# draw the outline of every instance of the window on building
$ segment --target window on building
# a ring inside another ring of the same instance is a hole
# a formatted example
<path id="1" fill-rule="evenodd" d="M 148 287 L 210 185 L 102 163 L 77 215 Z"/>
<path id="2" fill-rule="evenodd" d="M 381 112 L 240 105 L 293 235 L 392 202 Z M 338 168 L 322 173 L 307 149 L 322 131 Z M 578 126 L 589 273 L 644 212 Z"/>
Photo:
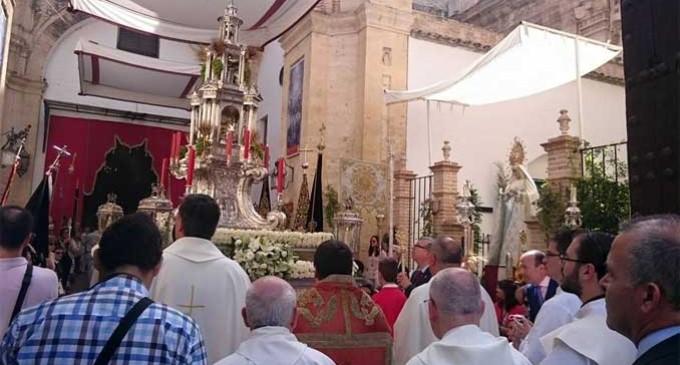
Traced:
<path id="1" fill-rule="evenodd" d="M 117 46 L 118 49 L 150 57 L 159 58 L 159 37 L 156 35 L 144 33 L 119 27 Z"/>

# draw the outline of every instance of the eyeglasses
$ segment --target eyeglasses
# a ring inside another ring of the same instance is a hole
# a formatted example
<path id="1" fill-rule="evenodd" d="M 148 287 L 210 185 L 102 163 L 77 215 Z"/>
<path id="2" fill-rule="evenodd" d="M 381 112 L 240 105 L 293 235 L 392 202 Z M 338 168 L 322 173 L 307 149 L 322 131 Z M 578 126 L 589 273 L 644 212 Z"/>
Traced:
<path id="1" fill-rule="evenodd" d="M 416 248 L 420 248 L 426 250 L 430 251 L 429 250 L 429 247 L 424 246 L 422 245 L 416 244 L 412 247 Z"/>
<path id="2" fill-rule="evenodd" d="M 572 259 L 568 257 L 565 255 L 559 255 L 560 259 L 563 263 L 569 261 L 567 262 L 571 262 L 585 264 L 591 263 L 589 261 L 574 259 Z"/>
<path id="3" fill-rule="evenodd" d="M 563 256 L 557 253 L 550 252 L 546 252 L 545 255 L 547 257 L 556 257 L 561 258 L 559 257 Z"/>

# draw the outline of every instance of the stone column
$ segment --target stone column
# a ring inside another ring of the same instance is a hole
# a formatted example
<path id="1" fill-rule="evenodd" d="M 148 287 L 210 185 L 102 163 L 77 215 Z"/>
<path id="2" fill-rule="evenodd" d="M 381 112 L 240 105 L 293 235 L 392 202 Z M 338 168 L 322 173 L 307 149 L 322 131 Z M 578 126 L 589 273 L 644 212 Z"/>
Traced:
<path id="1" fill-rule="evenodd" d="M 444 235 L 449 236 L 457 240 L 461 239 L 463 235 L 463 229 L 462 225 L 458 224 L 456 205 L 458 201 L 458 173 L 462 167 L 457 163 L 450 161 L 450 148 L 447 140 L 443 149 L 444 153 L 444 159 L 429 167 L 433 174 L 432 197 L 434 201 L 434 209 L 433 230 L 438 235 Z"/>
<path id="2" fill-rule="evenodd" d="M 417 175 L 412 171 L 406 169 L 405 163 L 405 159 L 401 158 L 395 163 L 394 186 L 394 225 L 400 229 L 401 231 L 406 233 L 410 232 L 411 226 L 409 215 L 411 206 L 410 205 L 413 198 L 411 188 L 411 181 L 416 178 Z M 400 246 L 404 249 L 408 248 L 414 242 L 410 242 L 411 237 L 407 237 L 409 242 L 399 242 Z M 382 231 L 387 232 L 386 224 Z"/>
<path id="3" fill-rule="evenodd" d="M 570 185 L 576 182 L 582 176 L 582 162 L 579 150 L 581 143 L 580 138 L 568 134 L 570 120 L 567 110 L 560 110 L 560 116 L 557 120 L 560 125 L 561 135 L 551 139 L 541 145 L 548 154 L 548 180 L 553 187 L 563 194 L 567 198 Z"/>
<path id="4" fill-rule="evenodd" d="M 579 150 L 581 142 L 579 137 L 569 135 L 569 124 L 571 120 L 568 115 L 568 110 L 560 110 L 560 116 L 557 120 L 561 135 L 550 139 L 541 145 L 548 154 L 548 181 L 553 190 L 562 195 L 565 202 L 568 200 L 569 187 L 581 177 L 581 156 Z M 525 221 L 527 228 L 527 249 L 533 249 L 544 250 L 547 248 L 548 232 L 543 232 L 536 218 Z"/>

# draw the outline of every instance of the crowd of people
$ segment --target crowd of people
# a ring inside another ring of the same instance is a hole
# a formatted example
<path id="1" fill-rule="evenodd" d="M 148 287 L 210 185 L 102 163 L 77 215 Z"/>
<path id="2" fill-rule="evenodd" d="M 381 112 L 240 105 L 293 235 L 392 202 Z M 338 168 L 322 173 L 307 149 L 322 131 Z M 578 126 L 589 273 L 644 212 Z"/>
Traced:
<path id="1" fill-rule="evenodd" d="M 412 255 L 417 266 L 410 273 L 403 270 L 398 257 L 388 257 L 379 247 L 370 253 L 369 272 L 370 291 L 354 280 L 355 254 L 345 243 L 334 240 L 323 242 L 314 253 L 315 286 L 298 294 L 284 279 L 266 276 L 252 282 L 238 264 L 223 255 L 211 241 L 220 217 L 220 208 L 210 196 L 190 195 L 184 199 L 175 216 L 175 242 L 164 250 L 160 233 L 151 218 L 142 213 L 129 214 L 109 226 L 99 237 L 84 235 L 79 243 L 67 232 L 56 240 L 44 268 L 26 259 L 25 252 L 32 238 L 33 218 L 25 209 L 14 206 L 0 207 L 0 345 L 0 364 L 268 364 L 366 364 L 425 365 L 452 364 L 583 365 L 674 365 L 680 363 L 680 216 L 666 215 L 634 219 L 622 226 L 618 236 L 597 232 L 555 232 L 545 251 L 528 251 L 520 259 L 520 270 L 525 283 L 503 280 L 498 283 L 493 300 L 476 275 L 465 268 L 461 243 L 449 237 L 421 238 L 413 246 Z M 60 297 L 59 284 L 68 291 L 73 272 L 97 269 L 103 279 L 88 289 Z M 91 259 L 85 256 L 85 245 L 99 243 Z"/>

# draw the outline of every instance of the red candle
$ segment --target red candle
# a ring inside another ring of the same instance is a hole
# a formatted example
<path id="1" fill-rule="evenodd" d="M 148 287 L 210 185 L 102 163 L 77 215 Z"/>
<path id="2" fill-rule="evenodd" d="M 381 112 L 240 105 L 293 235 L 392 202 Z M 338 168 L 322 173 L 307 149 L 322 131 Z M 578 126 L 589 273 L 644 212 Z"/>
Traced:
<path id="1" fill-rule="evenodd" d="M 180 154 L 181 138 L 181 132 L 176 132 L 175 135 L 175 158 L 179 158 Z"/>
<path id="2" fill-rule="evenodd" d="M 162 163 L 162 168 L 161 179 L 159 185 L 164 186 L 162 187 L 167 188 L 168 170 L 168 158 L 163 158 Z"/>
<path id="3" fill-rule="evenodd" d="M 176 145 L 177 145 L 176 140 L 177 133 L 173 132 L 171 141 L 171 145 L 170 158 L 175 158 L 177 154 Z"/>
<path id="4" fill-rule="evenodd" d="M 193 181 L 193 177 L 195 164 L 195 150 L 193 146 L 189 146 L 188 149 L 188 158 L 187 167 L 186 184 L 187 186 L 191 186 Z"/>
<path id="5" fill-rule="evenodd" d="M 285 159 L 281 158 L 278 160 L 277 179 L 277 193 L 281 194 L 283 191 L 284 185 L 285 165 L 284 160 Z"/>
<path id="6" fill-rule="evenodd" d="M 269 169 L 270 149 L 268 145 L 265 145 L 264 150 L 264 168 Z"/>
<path id="7" fill-rule="evenodd" d="M 226 156 L 229 161 L 230 159 L 232 154 L 233 144 L 233 130 L 232 132 L 231 130 L 227 132 L 226 152 Z"/>
<path id="8" fill-rule="evenodd" d="M 249 130 L 247 129 L 246 128 L 244 135 L 244 159 L 247 160 L 249 159 L 249 155 L 250 145 L 251 142 L 250 139 L 251 134 Z"/>

